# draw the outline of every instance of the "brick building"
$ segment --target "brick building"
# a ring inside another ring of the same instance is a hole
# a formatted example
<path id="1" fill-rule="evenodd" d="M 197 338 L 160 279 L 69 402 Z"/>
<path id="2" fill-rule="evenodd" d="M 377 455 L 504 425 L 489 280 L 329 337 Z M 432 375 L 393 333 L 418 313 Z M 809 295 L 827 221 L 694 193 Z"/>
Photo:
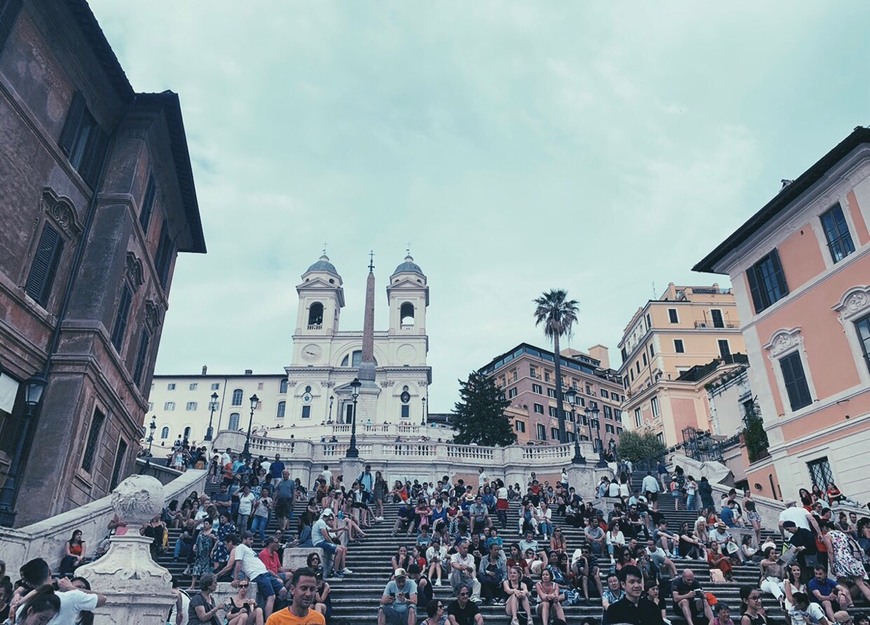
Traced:
<path id="1" fill-rule="evenodd" d="M 85 0 L 56 1 L 0 0 L 0 221 L 0 469 L 2 521 L 21 526 L 102 497 L 130 472 L 142 435 L 142 423 L 178 252 L 206 252 L 179 100 L 175 93 L 135 93 Z M 48 380 L 41 402 L 31 413 L 25 408 L 25 382 L 36 373 Z M 18 457 L 17 480 L 8 479 Z"/>

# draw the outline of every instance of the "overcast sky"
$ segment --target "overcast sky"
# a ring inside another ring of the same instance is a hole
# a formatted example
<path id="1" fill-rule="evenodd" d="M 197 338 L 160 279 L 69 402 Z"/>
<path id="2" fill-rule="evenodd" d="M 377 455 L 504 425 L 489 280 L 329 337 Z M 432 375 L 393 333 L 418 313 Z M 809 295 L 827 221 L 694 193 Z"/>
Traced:
<path id="1" fill-rule="evenodd" d="M 91 0 L 93 10 L 136 91 L 174 90 L 180 94 L 209 254 L 183 255 L 178 260 L 157 365 L 160 374 L 197 373 L 205 363 L 211 373 L 278 372 L 289 363 L 300 275 L 320 254 L 324 243 L 346 286 L 342 329 L 361 329 L 368 250 L 374 249 L 378 287 L 376 329 L 387 327 L 385 284 L 408 246 L 430 281 L 431 411 L 449 411 L 457 397 L 457 380 L 523 341 L 547 346 L 532 317 L 534 297 L 551 288 L 562 288 L 580 302 L 580 317 L 570 344 L 581 349 L 603 342 L 618 366 L 617 342 L 635 310 L 669 283 L 728 285 L 724 277 L 693 274 L 690 268 L 776 193 L 782 178 L 795 178 L 858 125 L 870 125 L 870 2 L 819 2 L 371 2 L 145 1 Z"/>

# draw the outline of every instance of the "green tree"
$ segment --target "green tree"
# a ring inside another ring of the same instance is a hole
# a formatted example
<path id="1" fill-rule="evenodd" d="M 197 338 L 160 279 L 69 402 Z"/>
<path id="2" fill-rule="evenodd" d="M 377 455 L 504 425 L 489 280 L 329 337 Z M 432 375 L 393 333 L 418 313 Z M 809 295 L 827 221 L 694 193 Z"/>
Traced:
<path id="1" fill-rule="evenodd" d="M 577 322 L 578 304 L 577 300 L 567 300 L 567 291 L 560 289 L 552 289 L 534 300 L 536 307 L 534 314 L 536 325 L 543 325 L 544 333 L 546 337 L 552 340 L 554 346 L 555 374 L 557 413 L 559 432 L 559 439 L 561 443 L 566 443 L 565 414 L 563 399 L 560 354 L 560 338 L 565 335 L 570 336 L 573 325 Z"/>
<path id="2" fill-rule="evenodd" d="M 666 453 L 666 447 L 658 438 L 654 433 L 646 432 L 626 431 L 620 433 L 617 449 L 617 453 L 619 458 L 635 462 L 649 458 L 656 458 L 662 456 Z"/>
<path id="3" fill-rule="evenodd" d="M 451 422 L 457 432 L 453 441 L 460 444 L 469 444 L 474 443 L 485 446 L 506 446 L 516 442 L 516 436 L 510 420 L 505 414 L 505 410 L 511 403 L 505 399 L 503 392 L 492 379 L 477 371 L 471 373 L 466 382 L 460 381 L 460 401 L 455 404 L 455 413 Z"/>

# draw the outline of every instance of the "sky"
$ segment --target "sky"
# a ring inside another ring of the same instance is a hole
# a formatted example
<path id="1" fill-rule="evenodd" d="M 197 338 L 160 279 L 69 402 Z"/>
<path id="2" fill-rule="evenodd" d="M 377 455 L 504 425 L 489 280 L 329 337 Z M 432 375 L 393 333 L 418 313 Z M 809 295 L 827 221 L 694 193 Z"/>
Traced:
<path id="1" fill-rule="evenodd" d="M 91 6 L 135 90 L 155 93 L 169 88 L 180 95 L 208 253 L 179 255 L 156 367 L 159 374 L 222 373 L 280 373 L 290 362 L 300 276 L 325 248 L 344 281 L 346 305 L 341 314 L 341 329 L 361 329 L 369 250 L 374 250 L 378 285 L 376 329 L 387 328 L 385 283 L 408 249 L 428 277 L 431 300 L 427 315 L 432 377 L 430 412 L 450 411 L 458 397 L 458 380 L 521 342 L 549 345 L 533 320 L 534 298 L 555 287 L 579 301 L 579 320 L 567 345 L 582 349 L 600 343 L 610 347 L 612 365 L 619 366 L 617 343 L 636 309 L 663 292 L 668 283 L 729 286 L 727 277 L 692 273 L 691 268 L 779 191 L 781 179 L 794 179 L 859 125 L 870 125 L 870 2 L 551 2 L 396 2 L 91 0 Z"/>

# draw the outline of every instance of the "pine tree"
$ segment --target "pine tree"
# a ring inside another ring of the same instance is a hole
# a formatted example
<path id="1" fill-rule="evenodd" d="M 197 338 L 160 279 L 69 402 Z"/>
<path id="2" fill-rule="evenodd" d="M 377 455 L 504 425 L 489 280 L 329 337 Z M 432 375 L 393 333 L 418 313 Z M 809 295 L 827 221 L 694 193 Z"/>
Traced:
<path id="1" fill-rule="evenodd" d="M 457 433 L 453 441 L 459 444 L 469 444 L 474 443 L 484 446 L 506 446 L 516 442 L 516 436 L 509 418 L 504 412 L 511 403 L 505 399 L 503 391 L 489 378 L 479 372 L 472 372 L 466 382 L 460 381 L 460 401 L 455 404 L 455 413 L 451 422 Z"/>

